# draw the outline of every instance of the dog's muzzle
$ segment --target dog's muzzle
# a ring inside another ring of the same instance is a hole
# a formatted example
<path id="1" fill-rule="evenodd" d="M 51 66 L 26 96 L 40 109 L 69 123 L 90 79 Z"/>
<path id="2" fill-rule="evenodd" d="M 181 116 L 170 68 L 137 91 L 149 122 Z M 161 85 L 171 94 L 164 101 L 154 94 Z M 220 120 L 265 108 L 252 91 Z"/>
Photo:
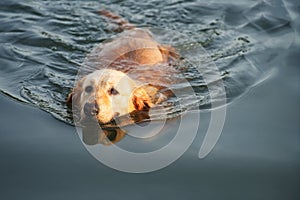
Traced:
<path id="1" fill-rule="evenodd" d="M 99 111 L 99 107 L 96 102 L 92 103 L 87 103 L 84 105 L 84 109 L 83 109 L 86 116 L 91 117 L 95 116 L 97 115 Z"/>

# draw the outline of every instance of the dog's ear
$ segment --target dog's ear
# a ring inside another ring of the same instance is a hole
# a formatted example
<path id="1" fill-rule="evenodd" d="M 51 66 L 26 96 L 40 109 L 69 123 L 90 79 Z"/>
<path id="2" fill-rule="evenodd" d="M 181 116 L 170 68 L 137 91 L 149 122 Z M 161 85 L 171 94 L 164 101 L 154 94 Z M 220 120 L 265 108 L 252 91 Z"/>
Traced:
<path id="1" fill-rule="evenodd" d="M 68 106 L 72 105 L 73 93 L 73 89 L 70 94 L 69 92 L 66 102 Z"/>
<path id="2" fill-rule="evenodd" d="M 79 95 L 77 94 L 82 92 L 82 86 L 83 82 L 86 78 L 87 77 L 83 77 L 76 85 L 71 91 L 68 95 L 67 100 L 66 98 L 66 102 L 68 106 L 72 106 L 73 103 L 77 103 L 75 102 L 79 100 L 77 100 L 79 96 Z"/>
<path id="3" fill-rule="evenodd" d="M 149 110 L 152 106 L 153 108 L 153 104 L 149 96 L 145 90 L 141 87 L 140 87 L 136 89 L 135 89 L 132 96 L 132 102 L 134 106 L 135 110 Z"/>

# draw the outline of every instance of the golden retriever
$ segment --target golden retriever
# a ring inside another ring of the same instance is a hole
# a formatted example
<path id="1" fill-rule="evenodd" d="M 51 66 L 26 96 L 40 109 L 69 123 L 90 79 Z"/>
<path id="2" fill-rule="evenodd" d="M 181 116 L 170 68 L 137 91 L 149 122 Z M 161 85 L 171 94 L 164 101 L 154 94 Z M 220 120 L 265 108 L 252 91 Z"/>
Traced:
<path id="1" fill-rule="evenodd" d="M 91 120 L 104 124 L 111 122 L 117 116 L 122 116 L 137 111 L 147 111 L 156 104 L 161 102 L 166 99 L 166 96 L 159 93 L 159 88 L 146 85 L 129 77 L 126 73 L 126 67 L 132 67 L 141 68 L 169 62 L 170 57 L 178 57 L 173 48 L 169 46 L 163 45 L 154 40 L 150 33 L 146 30 L 136 28 L 120 17 L 107 11 L 101 11 L 100 13 L 119 26 L 118 31 L 124 31 L 119 37 L 98 46 L 86 59 L 86 63 L 97 63 L 98 69 L 80 79 L 69 96 L 67 101 L 78 111 L 79 117 L 79 121 L 83 124 Z M 117 64 L 125 61 L 126 66 L 122 66 L 122 70 L 118 70 Z"/>

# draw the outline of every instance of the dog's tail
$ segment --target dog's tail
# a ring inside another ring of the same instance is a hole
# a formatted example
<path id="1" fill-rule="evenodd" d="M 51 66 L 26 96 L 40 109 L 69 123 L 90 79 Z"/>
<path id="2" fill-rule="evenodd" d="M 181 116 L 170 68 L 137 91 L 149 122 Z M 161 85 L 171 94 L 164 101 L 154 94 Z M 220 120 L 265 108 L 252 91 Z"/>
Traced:
<path id="1" fill-rule="evenodd" d="M 98 13 L 103 16 L 113 24 L 117 26 L 117 28 L 114 28 L 113 31 L 117 32 L 121 32 L 125 30 L 129 30 L 135 28 L 135 26 L 120 16 L 109 11 L 105 10 L 100 10 Z"/>

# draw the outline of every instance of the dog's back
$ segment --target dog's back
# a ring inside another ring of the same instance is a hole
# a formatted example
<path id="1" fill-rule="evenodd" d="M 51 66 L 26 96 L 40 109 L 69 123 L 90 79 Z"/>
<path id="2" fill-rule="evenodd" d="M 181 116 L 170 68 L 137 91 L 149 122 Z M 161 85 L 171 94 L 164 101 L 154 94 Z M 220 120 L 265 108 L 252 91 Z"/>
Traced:
<path id="1" fill-rule="evenodd" d="M 133 65 L 137 66 L 144 65 L 154 65 L 159 63 L 163 63 L 168 61 L 170 57 L 178 57 L 174 49 L 167 45 L 163 45 L 154 40 L 151 34 L 148 30 L 144 29 L 135 28 L 135 26 L 131 24 L 124 19 L 119 16 L 112 13 L 108 11 L 100 11 L 99 13 L 107 18 L 113 23 L 119 26 L 118 31 L 123 33 L 120 34 L 111 41 L 99 44 L 87 57 L 85 61 L 85 65 L 94 67 L 98 69 L 105 68 L 109 68 L 113 67 L 122 63 L 126 65 Z M 119 69 L 117 69 L 123 71 L 125 70 Z"/>

